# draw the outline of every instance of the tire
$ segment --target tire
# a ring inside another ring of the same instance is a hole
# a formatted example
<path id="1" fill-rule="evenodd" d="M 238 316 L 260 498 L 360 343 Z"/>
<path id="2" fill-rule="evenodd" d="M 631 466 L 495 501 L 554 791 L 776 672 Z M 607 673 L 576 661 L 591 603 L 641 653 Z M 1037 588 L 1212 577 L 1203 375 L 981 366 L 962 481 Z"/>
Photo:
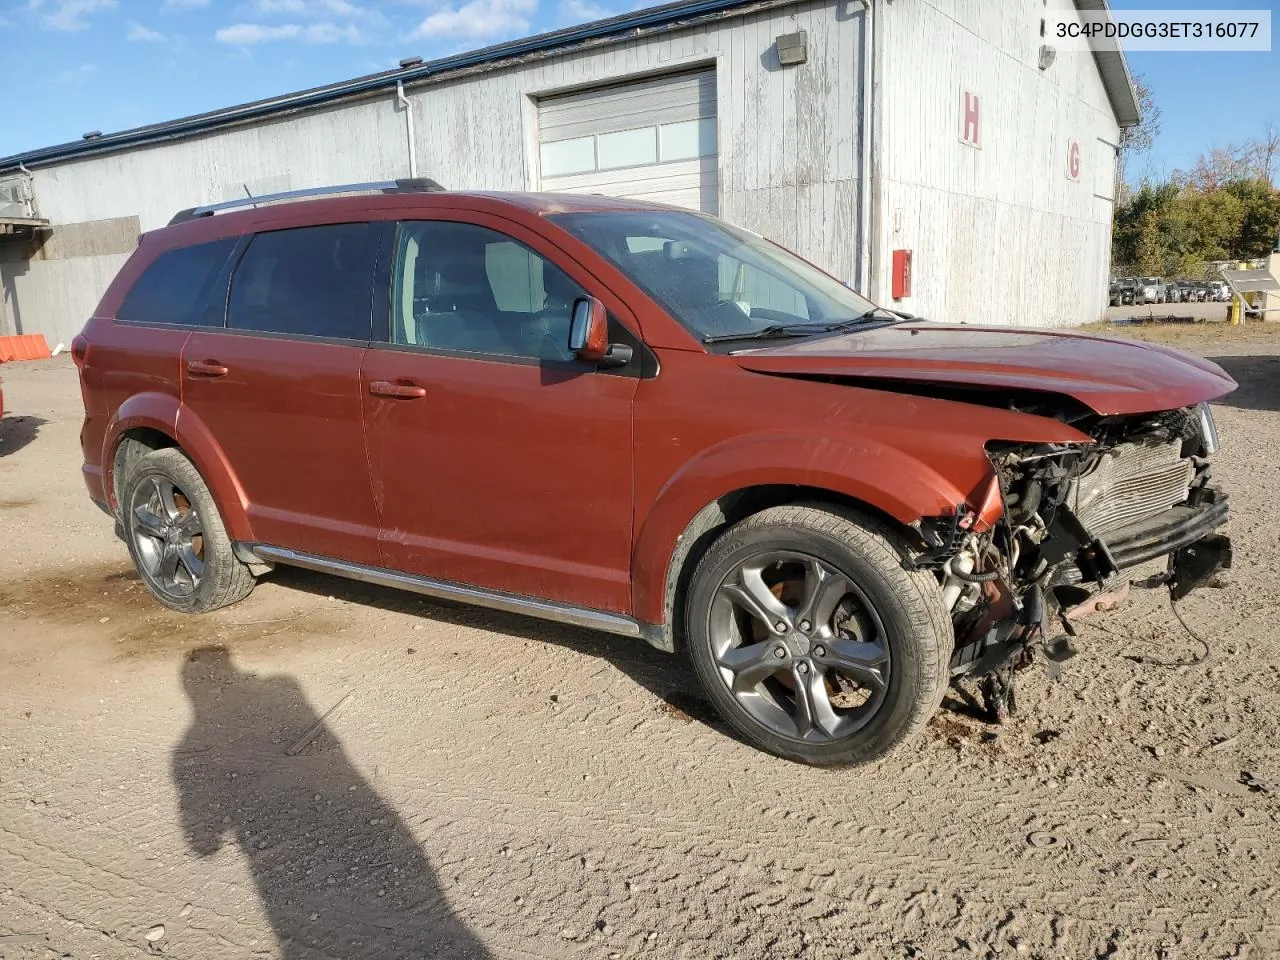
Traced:
<path id="1" fill-rule="evenodd" d="M 908 569 L 894 533 L 873 519 L 826 505 L 790 505 L 766 509 L 732 526 L 713 543 L 694 570 L 684 614 L 689 653 L 700 682 L 719 714 L 748 742 L 783 758 L 820 767 L 867 763 L 886 754 L 921 730 L 938 705 L 947 686 L 954 635 L 936 577 L 928 572 Z M 785 631 L 766 623 L 785 611 Z"/>
<path id="2" fill-rule="evenodd" d="M 236 557 L 216 505 L 198 470 L 178 448 L 166 448 L 147 453 L 133 463 L 121 487 L 120 507 L 126 545 L 142 580 L 161 603 L 183 613 L 204 613 L 235 603 L 251 593 L 255 580 L 249 568 Z"/>

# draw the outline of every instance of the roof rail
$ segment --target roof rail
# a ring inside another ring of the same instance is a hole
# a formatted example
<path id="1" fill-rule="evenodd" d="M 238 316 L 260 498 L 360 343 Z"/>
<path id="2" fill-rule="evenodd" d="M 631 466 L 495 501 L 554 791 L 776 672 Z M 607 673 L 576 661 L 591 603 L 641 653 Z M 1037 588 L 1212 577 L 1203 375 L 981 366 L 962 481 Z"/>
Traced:
<path id="1" fill-rule="evenodd" d="M 435 181 L 428 178 L 405 178 L 395 180 L 325 186 L 247 197 L 181 210 L 170 219 L 169 226 L 193 219 L 210 216 L 216 213 L 239 208 L 295 200 L 347 194 L 380 193 L 384 194 L 438 192 L 446 189 Z"/>

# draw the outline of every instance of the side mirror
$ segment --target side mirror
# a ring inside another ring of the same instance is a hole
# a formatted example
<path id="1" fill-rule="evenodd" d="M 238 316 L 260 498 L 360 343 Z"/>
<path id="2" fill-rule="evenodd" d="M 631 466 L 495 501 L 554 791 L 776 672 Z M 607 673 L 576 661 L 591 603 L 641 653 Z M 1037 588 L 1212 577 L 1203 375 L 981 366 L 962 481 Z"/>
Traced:
<path id="1" fill-rule="evenodd" d="M 594 298 L 587 297 L 576 300 L 574 304 L 569 335 L 568 349 L 579 359 L 591 362 L 600 362 L 606 357 L 609 347 L 607 313 L 603 303 Z"/>

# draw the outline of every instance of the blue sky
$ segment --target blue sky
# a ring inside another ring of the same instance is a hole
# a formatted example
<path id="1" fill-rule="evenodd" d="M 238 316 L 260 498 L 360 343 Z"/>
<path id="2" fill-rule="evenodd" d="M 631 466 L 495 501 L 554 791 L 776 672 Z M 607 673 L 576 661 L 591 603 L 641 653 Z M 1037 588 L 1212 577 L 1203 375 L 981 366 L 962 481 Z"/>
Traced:
<path id="1" fill-rule="evenodd" d="M 388 69 L 408 55 L 434 57 L 617 13 L 644 4 L 643 0 L 0 0 L 0 89 L 5 95 L 0 115 L 0 156 L 75 139 L 89 130 L 111 132 Z M 1146 77 L 1163 109 L 1163 132 L 1151 157 L 1137 160 L 1130 172 L 1161 175 L 1192 164 L 1201 152 L 1259 135 L 1268 122 L 1280 127 L 1280 52 L 1264 53 L 1129 53 L 1130 70 Z M 1121 0 L 1112 6 L 1156 9 L 1271 8 L 1275 27 L 1280 30 L 1279 0 L 1247 0 L 1216 4 L 1200 0 Z"/>
<path id="2" fill-rule="evenodd" d="M 1150 157 L 1135 159 L 1129 176 L 1149 174 L 1157 180 L 1178 168 L 1189 169 L 1203 152 L 1260 136 L 1268 122 L 1280 130 L 1280 4 L 1275 0 L 1228 0 L 1216 3 L 1205 0 L 1153 0 L 1149 2 L 1113 2 L 1112 7 L 1131 9 L 1268 9 L 1272 10 L 1273 51 L 1265 53 L 1177 53 L 1131 52 L 1126 55 L 1132 73 L 1144 76 L 1163 112 L 1162 132 Z"/>
<path id="3" fill-rule="evenodd" d="M 428 59 L 607 16 L 645 4 L 627 0 L 181 0 L 0 0 L 0 156 L 72 140 L 91 130 L 111 132 L 276 95 L 392 68 L 407 55 Z"/>

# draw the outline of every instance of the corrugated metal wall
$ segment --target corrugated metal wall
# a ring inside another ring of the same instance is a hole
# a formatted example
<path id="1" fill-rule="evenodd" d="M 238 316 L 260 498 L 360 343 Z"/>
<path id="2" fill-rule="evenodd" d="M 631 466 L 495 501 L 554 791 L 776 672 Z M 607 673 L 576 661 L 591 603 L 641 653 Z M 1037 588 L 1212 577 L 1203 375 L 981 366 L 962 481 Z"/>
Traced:
<path id="1" fill-rule="evenodd" d="M 715 67 L 719 103 L 720 215 L 789 245 L 842 278 L 853 280 L 857 261 L 860 69 L 863 14 L 844 5 L 819 2 L 784 7 L 537 60 L 409 89 L 415 115 L 419 173 L 456 189 L 527 190 L 537 186 L 537 97 L 552 93 L 701 65 Z M 40 211 L 53 225 L 136 215 L 144 231 L 163 225 L 178 209 L 251 193 L 408 176 L 404 115 L 391 94 L 284 119 L 33 170 Z M 13 278 L 22 327 L 31 332 L 77 329 L 110 279 L 98 262 L 68 260 L 55 277 L 43 270 Z M 802 29 L 809 35 L 809 62 L 785 69 L 777 63 L 774 37 Z M 31 289 L 46 284 L 37 274 L 82 293 L 71 300 Z"/>
<path id="2" fill-rule="evenodd" d="M 1079 324 L 1099 319 L 1105 310 L 1112 204 L 1107 186 L 1113 179 L 1118 127 L 1091 54 L 1058 53 L 1051 68 L 1039 70 L 1043 0 L 913 0 L 877 5 L 878 59 L 874 145 L 878 159 L 872 228 L 878 242 L 872 295 L 890 302 L 892 249 L 912 250 L 913 296 L 894 305 L 936 320 L 1040 325 Z M 979 96 L 981 147 L 961 143 L 962 95 L 964 90 Z M 1080 145 L 1079 179 L 1068 178 L 1068 150 L 1072 140 Z"/>
<path id="3" fill-rule="evenodd" d="M 1043 0 L 898 0 L 878 3 L 872 226 L 872 296 L 889 302 L 891 250 L 904 247 L 914 252 L 914 295 L 899 306 L 937 319 L 1024 324 L 1075 324 L 1098 318 L 1104 306 L 1111 209 L 1101 169 L 1119 132 L 1091 56 L 1061 53 L 1047 72 L 1037 68 Z M 408 90 L 415 120 L 419 173 L 458 189 L 527 190 L 538 184 L 538 98 L 668 72 L 707 67 L 715 69 L 720 215 L 795 249 L 844 280 L 855 281 L 858 265 L 861 81 L 866 15 L 859 3 L 800 3 L 476 72 Z M 380 97 L 168 143 L 35 169 L 34 186 L 41 213 L 57 226 L 136 216 L 143 231 L 163 225 L 177 209 L 243 195 L 325 184 L 401 177 L 409 174 L 404 115 L 389 92 Z M 61 340 L 80 326 L 124 252 L 1 266 L 8 323 Z M 982 98 L 982 148 L 960 143 L 960 104 L 963 89 Z M 799 30 L 808 33 L 808 62 L 791 68 L 778 65 L 774 38 Z M 1070 140 L 1081 144 L 1079 180 L 1066 176 Z"/>

